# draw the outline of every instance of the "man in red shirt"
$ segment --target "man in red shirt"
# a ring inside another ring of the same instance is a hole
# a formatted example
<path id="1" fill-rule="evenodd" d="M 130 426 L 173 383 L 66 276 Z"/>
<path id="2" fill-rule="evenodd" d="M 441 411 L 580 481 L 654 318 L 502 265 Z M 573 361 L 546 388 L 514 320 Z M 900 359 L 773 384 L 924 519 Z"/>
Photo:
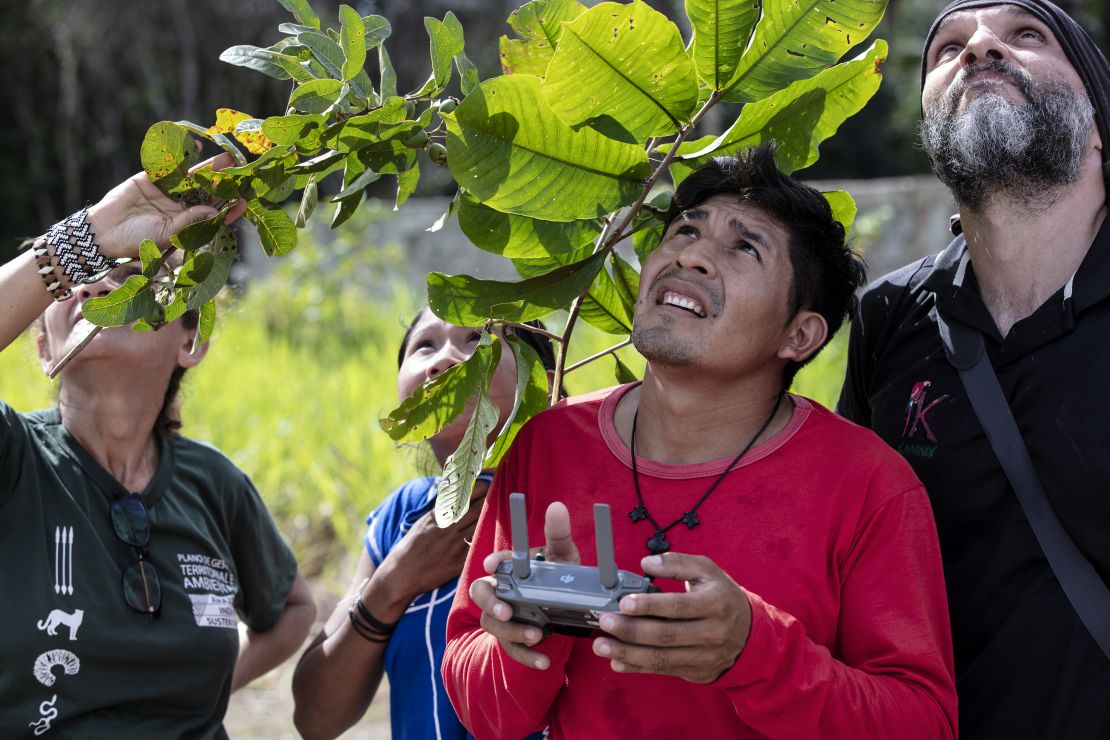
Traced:
<path id="1" fill-rule="evenodd" d="M 955 737 L 956 703 L 944 586 L 935 528 L 925 492 L 906 463 L 869 431 L 849 424 L 812 401 L 785 392 L 798 368 L 814 356 L 843 322 L 864 274 L 820 193 L 778 172 L 769 147 L 710 163 L 687 178 L 675 193 L 663 242 L 643 266 L 632 339 L 649 362 L 644 381 L 570 400 L 536 417 L 521 431 L 497 473 L 478 526 L 449 621 L 443 669 L 446 687 L 465 725 L 479 738 L 516 738 L 547 724 L 552 738 Z M 509 546 L 508 495 L 526 493 L 530 541 L 543 542 L 547 560 L 596 565 L 591 504 L 607 502 L 613 510 L 617 566 L 651 575 L 663 593 L 627 596 L 590 639 L 551 634 L 511 620 L 511 607 L 496 598 L 491 576 Z"/>

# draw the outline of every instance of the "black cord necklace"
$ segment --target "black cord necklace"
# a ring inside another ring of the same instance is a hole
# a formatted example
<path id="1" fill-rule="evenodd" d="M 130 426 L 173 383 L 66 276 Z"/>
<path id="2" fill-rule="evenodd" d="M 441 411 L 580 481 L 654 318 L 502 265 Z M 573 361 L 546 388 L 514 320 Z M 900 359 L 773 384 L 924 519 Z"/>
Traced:
<path id="1" fill-rule="evenodd" d="M 697 516 L 697 510 L 727 475 L 751 448 L 759 437 L 766 431 L 779 409 L 784 393 L 780 393 L 770 414 L 749 442 L 728 465 L 691 509 L 665 527 L 661 527 L 649 512 L 644 502 L 639 484 L 636 457 L 636 432 L 638 416 L 638 407 L 634 415 L 631 438 L 632 471 L 634 486 L 637 497 L 638 504 L 629 514 L 633 523 L 646 519 L 655 529 L 653 536 L 646 541 L 647 548 L 654 555 L 670 550 L 670 543 L 665 538 L 665 534 L 679 523 L 684 523 L 691 530 L 700 523 Z"/>

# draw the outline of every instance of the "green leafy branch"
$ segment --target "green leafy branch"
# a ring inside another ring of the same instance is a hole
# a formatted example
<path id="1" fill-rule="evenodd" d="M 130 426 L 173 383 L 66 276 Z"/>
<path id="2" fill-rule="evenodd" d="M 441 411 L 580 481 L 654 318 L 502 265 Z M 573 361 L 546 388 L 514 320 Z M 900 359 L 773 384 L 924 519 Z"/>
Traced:
<path id="1" fill-rule="evenodd" d="M 334 229 L 352 216 L 363 201 L 366 186 L 386 176 L 397 180 L 396 205 L 401 206 L 419 184 L 421 153 L 435 165 L 447 165 L 459 188 L 435 230 L 453 215 L 474 247 L 509 259 L 522 279 L 508 282 L 437 273 L 428 275 L 428 304 L 438 317 L 456 325 L 483 327 L 483 343 L 470 359 L 424 385 L 381 422 L 395 441 L 426 440 L 471 408 L 463 443 L 446 464 L 436 515 L 442 525 L 455 521 L 465 512 L 475 475 L 484 467 L 496 464 L 523 423 L 558 399 L 565 373 L 612 354 L 619 383 L 634 377 L 614 352 L 629 343 L 640 274 L 626 256 L 632 250 L 641 263 L 660 242 L 669 196 L 654 191 L 666 177 L 672 187 L 709 159 L 774 139 L 780 168 L 791 173 L 816 161 L 819 145 L 878 90 L 887 44 L 878 40 L 853 60 L 836 62 L 871 33 L 885 11 L 885 0 L 685 0 L 691 35 L 686 41 L 675 23 L 643 2 L 605 2 L 588 9 L 575 0 L 532 0 L 507 18 L 515 36 L 499 42 L 503 74 L 482 81 L 466 54 L 463 29 L 455 15 L 424 19 L 430 47 L 431 75 L 415 90 L 401 96 L 385 42 L 391 33 L 388 20 L 339 6 L 339 28 L 324 28 L 306 0 L 279 0 L 296 21 L 278 26 L 284 37 L 270 47 L 232 46 L 220 58 L 293 84 L 285 112 L 265 119 L 221 108 L 210 127 L 184 121 L 155 123 L 143 143 L 141 160 L 152 181 L 183 203 L 244 200 L 267 254 L 278 257 L 295 249 L 298 233 L 318 211 L 321 182 L 333 175 L 340 180 L 329 221 Z M 160 279 L 144 274 L 85 309 L 92 323 L 156 328 L 185 309 L 199 308 L 209 332 L 214 318 L 214 297 L 225 281 L 238 246 L 218 217 L 174 237 L 183 260 Z M 487 387 L 505 345 L 516 357 L 517 397 L 500 431 Z M 580 321 L 615 335 L 613 347 L 568 367 L 568 349 Z M 504 330 L 540 332 L 558 346 L 552 384 L 530 347 Z M 210 168 L 193 171 L 199 138 L 232 153 L 237 165 L 214 173 Z M 723 102 L 739 107 L 739 115 L 721 132 L 703 132 L 705 114 Z M 838 218 L 849 227 L 856 208 L 847 192 L 826 194 Z M 567 320 L 560 331 L 539 330 L 525 323 L 567 310 Z M 295 192 L 301 192 L 294 218 L 282 206 Z M 166 258 L 145 248 L 151 264 Z M 458 98 L 444 95 L 457 80 Z"/>

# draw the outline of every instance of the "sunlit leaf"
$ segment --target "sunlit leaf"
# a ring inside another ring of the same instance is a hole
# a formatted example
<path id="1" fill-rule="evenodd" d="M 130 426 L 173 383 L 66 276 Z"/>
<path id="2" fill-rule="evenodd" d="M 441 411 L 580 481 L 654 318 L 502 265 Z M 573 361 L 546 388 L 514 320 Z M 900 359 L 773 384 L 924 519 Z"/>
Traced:
<path id="1" fill-rule="evenodd" d="M 198 284 L 189 294 L 186 300 L 186 307 L 191 310 L 199 308 L 215 297 L 226 283 L 237 252 L 237 243 L 231 229 L 226 226 L 221 226 L 212 242 L 210 257 L 212 261 L 210 268 L 202 279 L 198 280 Z M 193 259 L 198 261 L 208 252 L 201 252 Z"/>
<path id="2" fill-rule="evenodd" d="M 155 243 L 148 239 L 143 239 L 140 244 L 139 251 L 140 262 L 143 275 L 149 279 L 153 280 L 161 268 L 163 262 L 161 252 Z"/>
<path id="3" fill-rule="evenodd" d="M 300 34 L 297 38 L 298 42 L 307 47 L 318 62 L 322 65 L 329 75 L 337 81 L 345 79 L 343 75 L 344 56 L 341 46 L 325 34 L 313 31 Z"/>
<path id="4" fill-rule="evenodd" d="M 142 275 L 131 275 L 123 284 L 106 295 L 90 298 L 83 303 L 81 308 L 84 318 L 94 325 L 105 327 L 122 326 L 130 323 L 138 319 L 157 312 L 160 308 L 150 287 L 150 279 Z"/>
<path id="5" fill-rule="evenodd" d="M 188 169 L 197 159 L 198 153 L 193 140 L 184 127 L 169 121 L 154 123 L 148 130 L 142 144 L 140 154 L 142 165 L 150 180 L 160 186 L 164 191 L 177 185 L 187 174 Z"/>
<path id="6" fill-rule="evenodd" d="M 316 132 L 322 130 L 324 119 L 323 115 L 315 114 L 313 115 L 292 115 L 276 116 L 265 119 L 262 125 L 262 130 L 274 144 L 285 146 L 293 145 Z"/>
<path id="7" fill-rule="evenodd" d="M 505 74 L 528 74 L 543 78 L 562 34 L 562 22 L 571 20 L 586 11 L 586 7 L 575 0 L 534 0 L 525 4 L 510 14 L 507 22 L 521 38 L 515 40 L 502 35 L 499 44 L 501 64 Z"/>
<path id="8" fill-rule="evenodd" d="M 256 227 L 263 249 L 268 256 L 280 256 L 291 252 L 297 244 L 297 235 L 295 226 L 286 212 L 278 207 L 267 206 L 256 199 L 248 202 L 246 216 Z"/>
<path id="9" fill-rule="evenodd" d="M 763 14 L 756 27 L 750 43 L 726 87 L 729 91 L 725 99 L 737 102 L 750 102 L 762 99 L 798 80 L 809 78 L 834 63 L 850 49 L 867 38 L 881 19 L 887 4 L 886 0 L 794 0 L 790 2 L 763 2 Z"/>
<path id="10" fill-rule="evenodd" d="M 364 26 L 365 40 L 365 47 L 368 51 L 376 47 L 380 48 L 382 43 L 391 35 L 391 25 L 387 19 L 378 15 L 369 15 L 362 18 Z M 389 94 L 396 94 L 395 91 Z"/>
<path id="11" fill-rule="evenodd" d="M 598 219 L 593 219 L 565 222 L 549 222 L 501 212 L 482 205 L 472 198 L 464 196 L 459 205 L 458 215 L 460 227 L 469 240 L 480 249 L 509 258 L 534 258 L 568 253 L 584 245 L 591 245 L 600 233 L 602 222 Z"/>
<path id="12" fill-rule="evenodd" d="M 301 201 L 295 221 L 296 228 L 303 228 L 307 223 L 316 206 L 318 198 L 318 188 L 315 175 L 312 175 L 304 188 Z"/>
<path id="13" fill-rule="evenodd" d="M 507 342 L 515 357 L 517 373 L 516 382 L 516 391 L 513 410 L 489 451 L 484 464 L 484 468 L 495 468 L 511 445 L 521 427 L 530 419 L 548 407 L 549 399 L 549 382 L 547 372 L 535 350 L 518 336 L 509 334 Z"/>
<path id="14" fill-rule="evenodd" d="M 308 0 L 277 0 L 280 4 L 293 14 L 298 23 L 317 29 L 320 28 L 320 21 L 317 15 L 313 11 Z"/>
<path id="15" fill-rule="evenodd" d="M 401 172 L 397 175 L 398 185 L 394 211 L 399 209 L 415 191 L 420 179 L 420 171 L 418 163 L 414 163 L 413 167 Z"/>
<path id="16" fill-rule="evenodd" d="M 614 141 L 585 126 L 575 131 L 555 115 L 545 101 L 538 78 L 520 74 L 486 80 L 460 103 L 455 112 L 443 115 L 448 132 L 447 143 L 449 167 L 457 182 L 484 204 L 498 210 L 551 221 L 570 221 L 596 217 L 634 201 L 650 170 L 644 150 L 640 146 Z"/>
<path id="17" fill-rule="evenodd" d="M 461 26 L 456 22 L 451 24 L 426 16 L 424 22 L 430 41 L 430 53 L 432 65 L 432 74 L 428 81 L 420 91 L 420 95 L 434 97 L 440 94 L 450 82 L 452 65 L 455 56 L 464 52 L 464 42 Z M 454 19 L 454 14 L 449 11 L 446 15 Z"/>
<path id="18" fill-rule="evenodd" d="M 199 312 L 197 327 L 192 348 L 192 352 L 196 352 L 202 345 L 210 339 L 214 330 L 216 321 L 217 308 L 215 299 L 213 298 L 202 305 Z"/>
<path id="19" fill-rule="evenodd" d="M 518 323 L 541 318 L 555 310 L 565 307 L 591 284 L 604 262 L 607 253 L 602 251 L 580 262 L 557 269 L 547 274 L 517 282 L 506 282 L 483 280 L 464 275 L 450 276 L 435 272 L 428 274 L 428 299 L 431 310 L 444 321 L 459 326 L 477 326 L 492 318 Z"/>
<path id="20" fill-rule="evenodd" d="M 745 105 L 738 120 L 718 137 L 684 144 L 679 148 L 680 159 L 670 173 L 678 183 L 692 170 L 713 156 L 733 153 L 772 140 L 777 143 L 776 160 L 781 170 L 790 173 L 808 166 L 817 160 L 819 144 L 833 135 L 842 123 L 861 109 L 877 90 L 881 81 L 881 66 L 887 55 L 887 44 L 879 39 L 866 51 L 855 59 L 832 67 L 809 79 L 795 82 L 785 89 L 760 101 Z"/>
<path id="21" fill-rule="evenodd" d="M 843 226 L 846 234 L 850 233 L 853 224 L 857 213 L 857 207 L 853 197 L 846 191 L 839 190 L 822 192 L 822 194 L 831 207 L 834 219 Z"/>
<path id="22" fill-rule="evenodd" d="M 230 64 L 244 67 L 258 71 L 280 80 L 290 79 L 291 74 L 287 65 L 290 61 L 295 66 L 296 62 L 290 58 L 278 59 L 281 55 L 271 50 L 249 45 L 236 45 L 227 49 L 220 54 L 219 59 Z"/>
<path id="23" fill-rule="evenodd" d="M 607 333 L 622 335 L 630 333 L 632 326 L 632 319 L 612 278 L 603 268 L 597 274 L 581 306 L 580 315 L 587 323 Z"/>
<path id="24" fill-rule="evenodd" d="M 486 440 L 496 426 L 498 419 L 497 409 L 489 399 L 486 388 L 482 388 L 477 396 L 475 408 L 458 448 L 446 461 L 437 488 L 435 512 L 436 522 L 439 527 L 447 527 L 461 519 L 468 511 L 474 483 L 481 470 L 486 454 Z"/>
<path id="25" fill-rule="evenodd" d="M 344 86 L 340 80 L 323 79 L 314 81 L 298 86 L 291 96 L 289 103 L 292 108 L 308 113 L 322 113 L 334 104 L 339 97 Z"/>
<path id="26" fill-rule="evenodd" d="M 397 95 L 397 76 L 390 58 L 384 44 L 378 46 L 379 60 L 379 67 L 381 72 L 380 83 L 380 90 L 382 98 L 389 98 Z"/>
<path id="27" fill-rule="evenodd" d="M 615 361 L 614 375 L 618 384 L 624 384 L 636 382 L 640 379 L 620 358 L 615 352 L 612 355 Z"/>
<path id="28" fill-rule="evenodd" d="M 366 58 L 366 27 L 360 15 L 354 9 L 342 3 L 339 7 L 339 17 L 341 24 L 341 48 L 344 58 L 342 69 L 342 79 L 351 80 L 358 72 L 362 71 Z"/>
<path id="29" fill-rule="evenodd" d="M 601 3 L 563 26 L 563 32 L 543 83 L 545 96 L 552 109 L 566 123 L 574 125 L 589 121 L 599 129 L 609 128 L 611 137 L 631 141 L 674 133 L 692 114 L 698 98 L 697 77 L 694 65 L 685 52 L 678 28 L 663 15 L 638 0 L 631 4 Z"/>
<path id="30" fill-rule="evenodd" d="M 462 413 L 469 399 L 486 379 L 487 371 L 497 363 L 491 364 L 495 351 L 499 360 L 500 346 L 492 341 L 480 342 L 474 353 L 463 362 L 455 365 L 422 384 L 386 417 L 379 420 L 380 427 L 396 442 L 418 442 L 434 436 Z"/>
<path id="31" fill-rule="evenodd" d="M 685 0 L 685 9 L 693 30 L 692 55 L 699 76 L 712 90 L 720 90 L 731 80 L 760 14 L 760 3 L 749 0 Z"/>

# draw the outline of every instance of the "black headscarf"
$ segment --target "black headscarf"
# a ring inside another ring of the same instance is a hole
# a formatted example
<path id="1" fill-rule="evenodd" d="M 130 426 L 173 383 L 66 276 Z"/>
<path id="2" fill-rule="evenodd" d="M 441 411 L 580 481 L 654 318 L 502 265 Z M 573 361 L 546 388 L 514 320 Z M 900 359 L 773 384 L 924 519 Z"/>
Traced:
<path id="1" fill-rule="evenodd" d="M 999 5 L 1013 5 L 1023 9 L 1044 23 L 1053 33 L 1077 73 L 1085 85 L 1095 112 L 1095 120 L 1103 145 L 1102 154 L 1104 179 L 1110 187 L 1110 92 L 1110 63 L 1081 26 L 1063 10 L 1048 0 L 954 0 L 939 13 L 926 38 L 922 55 L 921 82 L 924 87 L 927 52 L 941 21 L 955 11 Z"/>

